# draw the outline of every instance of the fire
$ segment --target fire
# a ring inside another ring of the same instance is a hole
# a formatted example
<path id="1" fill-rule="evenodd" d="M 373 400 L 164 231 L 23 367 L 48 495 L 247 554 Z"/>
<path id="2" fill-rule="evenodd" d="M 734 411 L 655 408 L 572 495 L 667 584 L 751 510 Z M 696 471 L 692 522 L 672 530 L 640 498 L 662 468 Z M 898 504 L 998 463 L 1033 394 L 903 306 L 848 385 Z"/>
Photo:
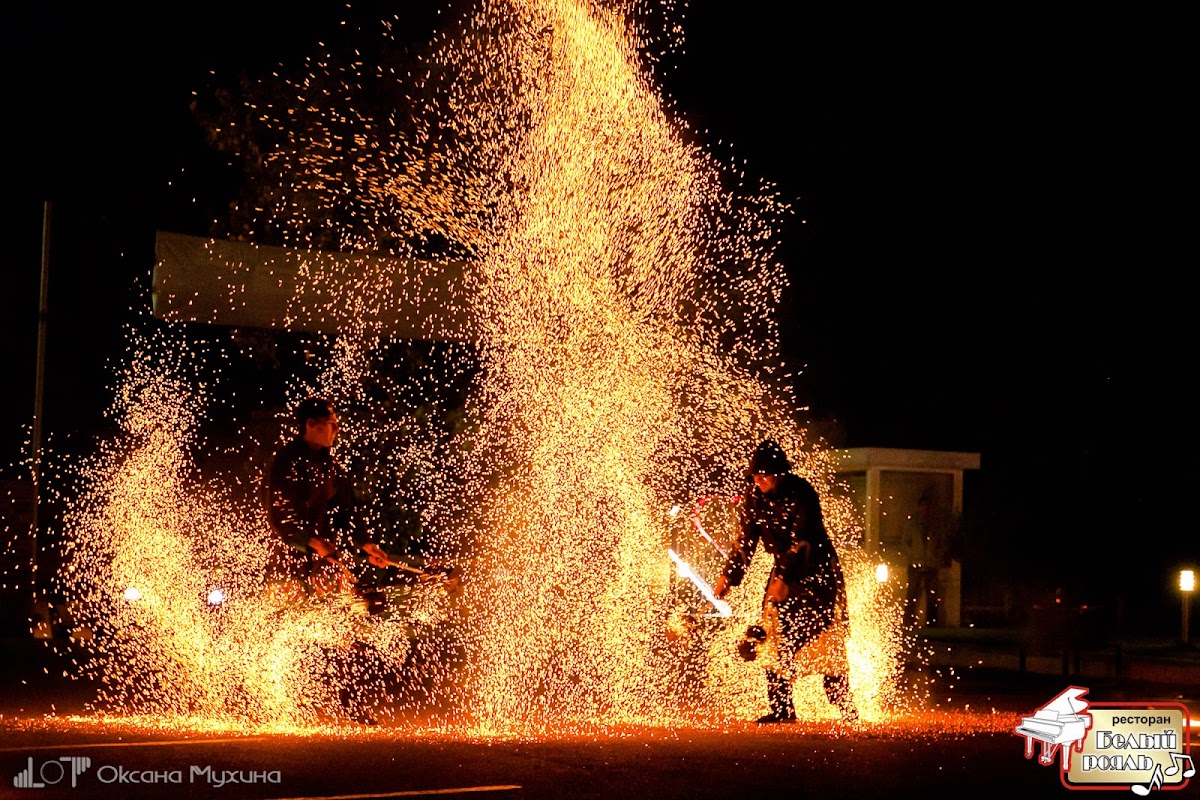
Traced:
<path id="1" fill-rule="evenodd" d="M 471 27 L 510 30 L 508 59 L 520 77 L 514 92 L 482 119 L 501 135 L 516 128 L 500 171 L 525 190 L 503 199 L 494 231 L 473 244 L 480 256 L 472 284 L 489 373 L 482 413 L 483 431 L 506 470 L 506 480 L 485 499 L 474 579 L 478 610 L 466 704 L 481 730 L 534 729 L 600 720 L 630 723 L 701 722 L 716 714 L 743 715 L 762 704 L 761 674 L 729 657 L 745 623 L 715 633 L 698 682 L 678 652 L 665 645 L 667 625 L 662 573 L 673 499 L 736 486 L 749 448 L 766 435 L 780 437 L 794 453 L 813 452 L 800 466 L 832 495 L 826 466 L 791 420 L 786 397 L 759 365 L 776 353 L 770 315 L 784 275 L 759 235 L 770 230 L 770 203 L 726 229 L 714 220 L 737 203 L 725 193 L 720 165 L 683 136 L 639 61 L 638 46 L 621 8 L 550 1 L 486 5 Z M 848 551 L 858 632 L 851 648 L 854 680 L 866 713 L 874 713 L 892 668 L 871 633 L 883 636 L 874 588 Z M 733 601 L 742 620 L 757 614 L 761 574 Z M 843 541 L 856 535 L 850 515 L 830 497 L 831 521 Z"/>
<path id="2" fill-rule="evenodd" d="M 848 579 L 851 627 L 847 650 L 858 707 L 867 721 L 887 719 L 899 662 L 899 615 L 878 589 L 873 566 L 857 549 L 861 525 L 819 442 L 807 438 L 779 363 L 775 314 L 785 278 L 771 245 L 784 206 L 768 187 L 746 188 L 672 117 L 640 54 L 646 41 L 630 6 L 575 0 L 486 0 L 432 54 L 413 138 L 350 109 L 336 119 L 356 121 L 352 183 L 335 167 L 321 125 L 295 133 L 281 113 L 282 146 L 265 158 L 290 179 L 274 211 L 284 224 L 298 209 L 349 208 L 337 237 L 344 248 L 376 248 L 396 233 L 439 232 L 471 256 L 465 289 L 476 322 L 479 375 L 466 406 L 469 423 L 454 442 L 413 441 L 402 451 L 382 453 L 380 463 L 421 483 L 422 519 L 441 551 L 467 558 L 464 606 L 451 608 L 436 592 L 416 593 L 405 614 L 389 620 L 366 618 L 340 602 L 287 602 L 272 596 L 262 577 L 267 531 L 261 510 L 195 481 L 189 456 L 205 401 L 196 379 L 173 367 L 131 366 L 113 414 L 125 427 L 122 444 L 96 456 L 67 524 L 78 569 L 66 580 L 71 595 L 97 623 L 105 706 L 177 721 L 306 730 L 338 715 L 338 695 L 353 688 L 356 707 L 396 711 L 397 694 L 383 687 L 378 673 L 415 660 L 426 665 L 429 704 L 449 709 L 441 723 L 469 735 L 540 734 L 609 726 L 711 725 L 757 717 L 766 703 L 760 667 L 736 659 L 736 642 L 758 614 L 768 565 L 760 554 L 723 622 L 686 623 L 666 567 L 673 526 L 689 522 L 673 508 L 701 495 L 737 495 L 746 457 L 760 438 L 777 438 L 821 494 Z M 297 304 L 322 296 L 359 309 L 362 323 L 339 338 L 319 384 L 296 388 L 362 400 L 385 351 L 367 319 L 398 293 L 387 286 L 314 270 Z M 403 424 L 383 413 L 344 432 L 351 459 L 373 453 Z M 815 676 L 796 681 L 797 712 L 811 721 L 834 717 Z M 445 657 L 446 642 L 462 644 L 465 667 Z M 434 131 L 451 130 L 460 148 L 448 151 Z M 717 524 L 707 534 L 728 543 L 733 531 Z"/>
<path id="3" fill-rule="evenodd" d="M 82 644 L 96 657 L 88 662 L 102 683 L 96 707 L 239 727 L 248 723 L 276 728 L 313 725 L 345 711 L 372 706 L 386 698 L 380 676 L 370 672 L 382 660 L 402 665 L 416 647 L 408 628 L 361 616 L 341 597 L 313 603 L 274 595 L 262 572 L 268 548 L 262 511 L 238 501 L 233 494 L 201 485 L 189 461 L 197 424 L 192 406 L 202 399 L 179 379 L 139 361 L 127 375 L 115 414 L 125 427 L 122 444 L 100 454 L 85 470 L 84 488 L 64 522 L 71 536 L 68 568 L 59 578 L 79 617 L 96 635 Z M 414 604 L 410 625 L 420 627 L 429 613 Z M 340 695 L 347 685 L 359 688 L 348 700 Z"/>

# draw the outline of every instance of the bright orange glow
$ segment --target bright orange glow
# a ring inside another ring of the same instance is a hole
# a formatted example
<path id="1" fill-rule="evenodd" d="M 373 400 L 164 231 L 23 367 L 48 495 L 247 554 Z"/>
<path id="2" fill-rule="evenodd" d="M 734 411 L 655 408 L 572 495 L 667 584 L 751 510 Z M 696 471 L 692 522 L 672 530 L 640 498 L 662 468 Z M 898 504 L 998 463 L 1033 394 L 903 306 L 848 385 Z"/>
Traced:
<path id="1" fill-rule="evenodd" d="M 450 454 L 424 442 L 389 455 L 388 468 L 413 471 L 427 501 L 421 523 L 439 548 L 463 559 L 464 600 L 459 606 L 433 586 L 415 590 L 397 617 L 373 618 L 341 594 L 302 601 L 262 578 L 268 535 L 262 512 L 196 480 L 191 459 L 205 394 L 180 368 L 134 359 L 113 412 L 125 438 L 95 459 L 67 522 L 76 567 L 65 579 L 70 597 L 96 625 L 104 683 L 102 705 L 160 724 L 196 730 L 324 731 L 344 716 L 338 692 L 354 688 L 354 706 L 403 717 L 436 706 L 451 709 L 424 728 L 472 736 L 557 736 L 650 726 L 739 724 L 765 712 L 762 666 L 738 660 L 735 649 L 747 624 L 759 618 L 769 558 L 761 552 L 731 597 L 728 621 L 700 618 L 672 588 L 667 554 L 675 526 L 692 524 L 678 509 L 700 496 L 738 497 L 749 452 L 762 438 L 776 438 L 819 492 L 848 583 L 850 679 L 865 726 L 882 724 L 904 710 L 893 692 L 900 660 L 900 609 L 879 584 L 875 563 L 858 549 L 862 524 L 823 444 L 806 433 L 778 352 L 777 313 L 786 280 L 773 252 L 777 223 L 787 210 L 770 186 L 747 187 L 671 116 L 639 54 L 644 43 L 621 3 L 608 8 L 583 0 L 484 0 L 457 34 L 437 42 L 430 60 L 429 107 L 414 109 L 416 140 L 343 107 L 337 119 L 359 125 L 350 155 L 357 183 L 345 183 L 320 128 L 293 131 L 280 119 L 282 146 L 264 157 L 293 176 L 275 212 L 282 226 L 301 208 L 318 217 L 336 206 L 347 211 L 337 233 L 343 248 L 373 249 L 401 234 L 438 232 L 474 255 L 465 276 L 483 370 Z M 406 276 L 325 274 L 315 264 L 295 305 L 340 304 L 359 320 L 340 338 L 316 390 L 337 397 L 361 397 L 376 368 L 380 343 L 371 324 L 382 304 L 398 302 Z M 824 730 L 838 715 L 825 699 L 819 673 L 796 679 L 796 713 Z M 379 682 L 377 660 L 427 665 L 413 680 L 423 699 L 407 708 Z M 400 418 L 358 426 L 348 416 L 339 452 L 355 459 L 404 425 Z M 713 542 L 730 543 L 735 516 L 715 503 L 704 527 Z M 699 577 L 712 583 L 714 547 L 707 562 L 689 560 Z M 225 593 L 218 613 L 202 601 L 216 585 Z M 132 585 L 142 592 L 138 603 L 115 602 Z M 451 130 L 460 147 L 447 149 L 439 137 Z M 463 666 L 448 652 L 461 644 Z"/>

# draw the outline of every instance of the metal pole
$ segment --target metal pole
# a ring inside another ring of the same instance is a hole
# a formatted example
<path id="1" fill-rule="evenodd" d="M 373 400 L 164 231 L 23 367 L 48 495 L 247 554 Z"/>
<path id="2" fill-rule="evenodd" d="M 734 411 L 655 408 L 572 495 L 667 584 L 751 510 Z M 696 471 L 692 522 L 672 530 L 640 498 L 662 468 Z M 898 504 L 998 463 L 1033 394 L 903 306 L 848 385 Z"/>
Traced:
<path id="1" fill-rule="evenodd" d="M 1182 594 L 1182 641 L 1184 646 L 1187 646 L 1189 642 L 1189 628 L 1190 592 L 1184 591 Z"/>
<path id="2" fill-rule="evenodd" d="M 42 439 L 43 433 L 43 408 L 46 340 L 48 316 L 48 299 L 50 252 L 50 234 L 52 210 L 50 201 L 45 201 L 44 206 L 38 331 L 34 411 L 31 448 L 32 464 L 33 498 L 31 533 L 32 552 L 31 557 L 31 587 L 34 604 L 37 598 L 38 543 Z"/>

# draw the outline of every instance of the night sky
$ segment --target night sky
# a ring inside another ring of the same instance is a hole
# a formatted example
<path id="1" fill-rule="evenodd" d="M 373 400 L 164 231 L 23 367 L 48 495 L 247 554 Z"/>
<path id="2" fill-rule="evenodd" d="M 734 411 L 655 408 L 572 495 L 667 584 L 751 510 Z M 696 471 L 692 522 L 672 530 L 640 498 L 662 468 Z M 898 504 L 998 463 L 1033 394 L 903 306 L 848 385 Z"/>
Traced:
<path id="1" fill-rule="evenodd" d="M 1190 372 L 1195 360 L 1193 250 L 1184 225 L 1194 214 L 1195 134 L 1184 118 L 1196 97 L 1190 33 L 1197 28 L 1189 4 L 980 4 L 707 2 L 688 6 L 685 49 L 659 75 L 676 113 L 746 165 L 747 175 L 772 181 L 796 209 L 780 234 L 780 253 L 793 281 L 782 312 L 787 360 L 806 365 L 796 387 L 831 444 L 979 451 L 983 469 L 967 483 L 972 530 L 1016 575 L 1069 588 L 1094 602 L 1112 602 L 1114 584 L 1135 580 L 1153 600 L 1168 593 L 1169 570 L 1186 560 L 1200 567 L 1191 500 L 1197 480 Z M 215 2 L 154 15 L 133 4 L 42 3 L 3 11 L 7 270 L 2 333 L 10 356 L 0 463 L 16 463 L 32 415 L 43 200 L 55 202 L 46 424 L 55 436 L 88 436 L 108 401 L 110 360 L 119 362 L 129 309 L 147 308 L 155 229 L 204 234 L 225 203 L 230 177 L 188 109 L 194 93 L 300 59 L 359 23 L 399 13 L 398 34 L 416 45 L 437 28 L 436 3 L 403 3 L 329 4 L 299 14 L 294 4 Z"/>

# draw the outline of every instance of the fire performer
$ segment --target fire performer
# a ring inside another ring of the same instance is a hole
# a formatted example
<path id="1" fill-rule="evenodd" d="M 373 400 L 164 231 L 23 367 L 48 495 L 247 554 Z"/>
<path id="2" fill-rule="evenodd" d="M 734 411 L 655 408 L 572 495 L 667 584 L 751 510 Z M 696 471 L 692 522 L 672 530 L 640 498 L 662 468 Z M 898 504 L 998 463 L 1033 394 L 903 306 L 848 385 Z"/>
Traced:
<path id="1" fill-rule="evenodd" d="M 764 595 L 763 626 L 751 626 L 739 652 L 749 661 L 756 656 L 755 644 L 767 641 L 770 628 L 777 658 L 765 668 L 770 712 L 756 721 L 761 724 L 790 723 L 796 720 L 791 687 L 796 653 L 828 631 L 849 629 L 845 583 L 837 553 L 825 529 L 819 497 L 810 483 L 792 472 L 790 462 L 779 444 L 768 439 L 758 446 L 751 457 L 747 474 L 749 486 L 740 519 L 740 534 L 731 551 L 725 568 L 713 591 L 722 600 L 742 580 L 759 541 L 775 561 Z M 857 721 L 858 715 L 848 681 L 848 665 L 842 657 L 837 674 L 824 674 L 824 692 L 846 721 Z"/>
<path id="2" fill-rule="evenodd" d="M 387 553 L 378 543 L 367 540 L 351 482 L 330 452 L 341 424 L 331 402 L 322 398 L 308 398 L 297 407 L 298 435 L 276 453 L 269 470 L 265 497 L 269 522 L 278 539 L 269 572 L 271 579 L 302 586 L 318 594 L 338 589 L 347 590 L 357 585 L 360 590 L 381 584 L 396 585 L 428 580 L 438 581 L 449 594 L 456 594 L 461 586 L 454 568 L 428 563 L 418 567 L 404 558 Z M 364 553 L 370 565 L 389 572 L 383 580 L 359 581 L 341 555 L 353 549 Z M 353 548 L 343 546 L 352 542 Z"/>
<path id="3" fill-rule="evenodd" d="M 366 540 L 350 480 L 330 453 L 339 429 L 339 419 L 332 404 L 326 399 L 313 397 L 302 401 L 297 408 L 298 435 L 275 454 L 269 471 L 267 487 L 267 508 L 270 525 L 284 546 L 276 549 L 272 573 L 276 579 L 291 579 L 306 583 L 315 578 L 318 564 L 333 564 L 339 553 L 338 538 L 348 536 L 366 554 L 370 563 L 381 569 L 394 563 L 377 543 Z"/>
<path id="4" fill-rule="evenodd" d="M 269 574 L 284 599 L 295 599 L 308 592 L 318 595 L 334 592 L 353 592 L 364 600 L 369 614 L 384 608 L 378 581 L 361 580 L 341 556 L 349 550 L 338 545 L 348 539 L 367 556 L 368 563 L 382 570 L 394 567 L 395 573 L 387 583 L 399 584 L 437 578 L 449 592 L 458 584 L 449 571 L 441 570 L 441 574 L 417 568 L 385 552 L 377 543 L 367 540 L 351 482 L 330 452 L 339 431 L 339 419 L 331 402 L 322 398 L 308 398 L 297 406 L 298 435 L 276 453 L 268 475 L 266 501 L 269 522 L 278 539 Z M 352 721 L 374 726 L 378 722 L 363 704 L 371 701 L 364 686 L 337 686 L 338 702 Z M 381 656 L 362 642 L 352 642 L 348 647 L 330 649 L 327 654 L 334 664 Z"/>

